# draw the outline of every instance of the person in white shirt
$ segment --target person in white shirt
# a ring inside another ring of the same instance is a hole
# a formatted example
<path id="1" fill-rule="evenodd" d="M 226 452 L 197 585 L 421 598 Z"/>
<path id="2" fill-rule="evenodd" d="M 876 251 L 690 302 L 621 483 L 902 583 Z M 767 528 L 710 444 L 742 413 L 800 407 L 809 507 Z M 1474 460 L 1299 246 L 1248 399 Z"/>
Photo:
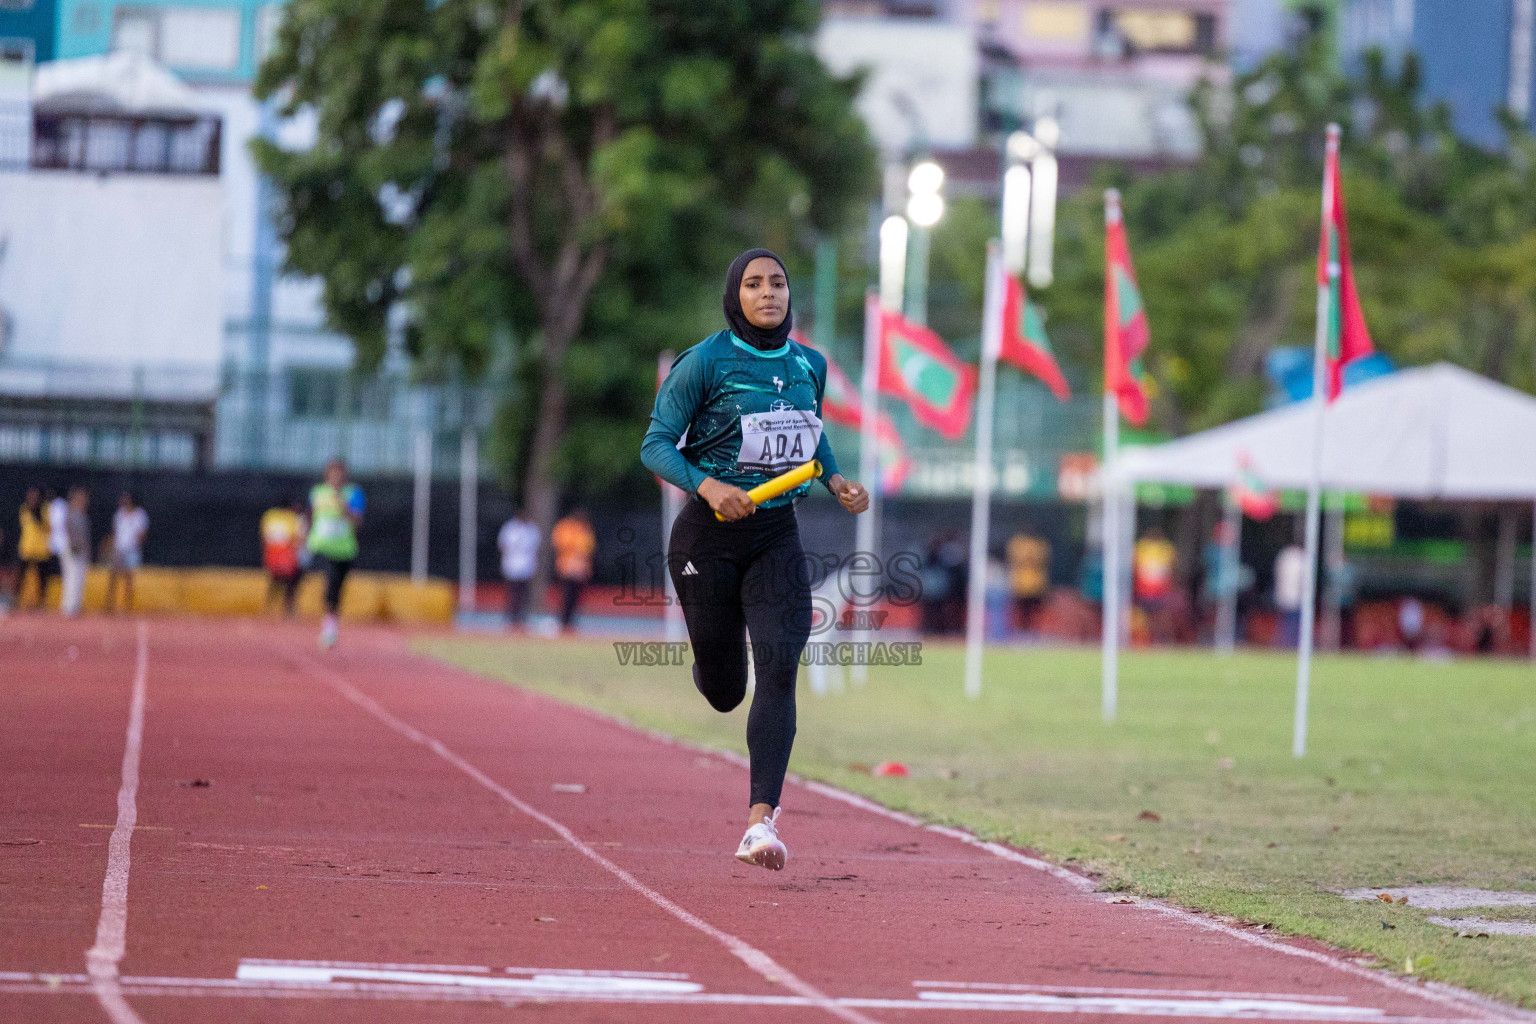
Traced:
<path id="1" fill-rule="evenodd" d="M 1274 603 L 1281 616 L 1278 638 L 1280 646 L 1294 646 L 1298 643 L 1301 609 L 1305 588 L 1306 557 L 1302 548 L 1294 542 L 1281 550 L 1275 561 Z"/>
<path id="2" fill-rule="evenodd" d="M 137 505 L 134 496 L 127 491 L 120 496 L 118 510 L 114 513 L 112 546 L 104 608 L 109 614 L 115 610 L 119 583 L 123 594 L 123 610 L 131 612 L 134 602 L 134 576 L 142 561 L 142 547 L 149 523 L 146 511 Z"/>
<path id="3" fill-rule="evenodd" d="M 61 611 L 66 617 L 78 616 L 82 609 L 86 575 L 91 559 L 90 523 L 87 514 L 90 496 L 83 488 L 75 487 L 70 490 L 64 513 L 60 517 L 65 533 L 64 549 L 60 555 L 62 580 Z"/>
<path id="4" fill-rule="evenodd" d="M 521 626 L 525 617 L 529 583 L 536 571 L 540 547 L 540 535 L 536 525 L 522 517 L 521 512 L 516 512 L 502 527 L 497 538 L 502 561 L 502 571 L 507 587 L 506 619 L 509 626 Z"/>
<path id="5" fill-rule="evenodd" d="M 55 494 L 46 504 L 47 523 L 49 534 L 49 549 L 53 556 L 61 561 L 70 549 L 66 523 L 69 510 L 69 503 L 63 495 Z"/>

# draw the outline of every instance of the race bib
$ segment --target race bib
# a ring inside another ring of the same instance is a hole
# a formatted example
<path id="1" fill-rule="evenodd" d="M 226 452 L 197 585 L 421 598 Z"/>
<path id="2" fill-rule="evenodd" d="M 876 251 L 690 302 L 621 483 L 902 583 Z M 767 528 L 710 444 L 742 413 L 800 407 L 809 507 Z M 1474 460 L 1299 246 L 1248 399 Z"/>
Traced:
<path id="1" fill-rule="evenodd" d="M 741 471 L 779 474 L 813 459 L 823 429 L 821 420 L 811 411 L 788 409 L 743 415 L 740 420 L 742 440 L 737 466 Z"/>

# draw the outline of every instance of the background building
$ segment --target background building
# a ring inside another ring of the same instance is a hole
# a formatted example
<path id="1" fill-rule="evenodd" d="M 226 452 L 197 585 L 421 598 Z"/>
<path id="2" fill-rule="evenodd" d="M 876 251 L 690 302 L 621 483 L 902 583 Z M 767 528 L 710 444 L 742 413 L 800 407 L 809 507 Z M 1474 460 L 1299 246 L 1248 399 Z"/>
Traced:
<path id="1" fill-rule="evenodd" d="M 441 440 L 440 473 L 458 465 L 458 426 L 467 407 L 477 427 L 489 411 L 464 400 L 464 389 L 415 388 L 397 361 L 366 378 L 352 372 L 352 344 L 326 329 L 319 282 L 281 275 L 282 254 L 266 210 L 270 201 L 248 151 L 252 138 L 264 133 L 301 147 L 311 133 L 303 120 L 281 122 L 251 95 L 251 83 L 279 25 L 284 4 L 239 0 L 200 2 L 80 0 L 13 0 L 0 13 L 0 76 L 0 239 L 0 390 L 14 423 L 0 426 L 0 459 L 106 465 L 212 466 L 312 471 L 334 454 L 346 455 L 362 473 L 409 471 L 419 432 Z M 151 158 L 168 144 L 181 162 Z"/>
<path id="2" fill-rule="evenodd" d="M 1532 126 L 1533 44 L 1536 40 L 1536 3 L 1528 0 L 1378 0 L 1345 0 L 1341 14 L 1340 45 L 1347 66 L 1357 66 L 1366 50 L 1379 49 L 1396 65 L 1411 50 L 1420 61 L 1424 102 L 1448 105 L 1458 134 L 1483 145 L 1498 146 L 1504 142 L 1499 111 L 1506 110 L 1519 122 Z"/>

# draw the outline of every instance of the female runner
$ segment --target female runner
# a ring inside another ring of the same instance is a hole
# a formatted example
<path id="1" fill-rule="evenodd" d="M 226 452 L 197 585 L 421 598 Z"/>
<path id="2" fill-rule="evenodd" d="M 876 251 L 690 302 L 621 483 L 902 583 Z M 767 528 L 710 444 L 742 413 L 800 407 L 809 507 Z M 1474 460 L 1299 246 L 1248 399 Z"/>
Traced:
<path id="1" fill-rule="evenodd" d="M 780 797 L 796 727 L 795 688 L 799 659 L 810 634 L 812 614 L 810 583 L 792 503 L 810 489 L 810 483 L 755 507 L 745 490 L 815 458 L 821 465 L 821 481 L 851 514 L 868 509 L 868 492 L 839 474 L 819 417 L 826 380 L 826 359 L 789 338 L 792 325 L 788 276 L 782 261 L 767 249 L 753 248 L 736 257 L 728 269 L 723 306 L 728 327 L 680 354 L 660 390 L 641 452 L 645 467 L 692 495 L 672 527 L 668 564 L 692 642 L 694 684 L 717 711 L 730 712 L 745 698 L 748 664 L 745 634 L 750 634 L 757 681 L 746 729 L 750 758 L 750 809 L 747 832 L 734 856 L 744 862 L 779 871 L 787 862 L 787 849 L 776 833 Z"/>

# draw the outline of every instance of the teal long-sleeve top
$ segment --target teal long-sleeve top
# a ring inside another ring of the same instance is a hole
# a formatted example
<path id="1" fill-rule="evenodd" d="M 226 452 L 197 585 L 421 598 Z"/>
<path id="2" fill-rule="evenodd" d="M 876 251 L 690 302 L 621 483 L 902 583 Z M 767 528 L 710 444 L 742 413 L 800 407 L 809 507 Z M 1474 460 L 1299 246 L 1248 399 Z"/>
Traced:
<path id="1" fill-rule="evenodd" d="M 819 427 L 828 368 L 823 355 L 792 340 L 773 350 L 758 350 L 725 330 L 680 353 L 659 391 L 641 450 L 642 463 L 659 477 L 692 494 L 707 476 L 748 490 L 813 457 L 821 462 L 823 483 L 839 472 L 827 438 Z M 811 488 L 809 482 L 782 496 L 763 502 L 763 508 L 792 503 Z M 814 455 L 795 446 L 809 446 L 808 428 L 815 425 Z M 773 428 L 787 424 L 796 429 L 776 433 Z"/>

